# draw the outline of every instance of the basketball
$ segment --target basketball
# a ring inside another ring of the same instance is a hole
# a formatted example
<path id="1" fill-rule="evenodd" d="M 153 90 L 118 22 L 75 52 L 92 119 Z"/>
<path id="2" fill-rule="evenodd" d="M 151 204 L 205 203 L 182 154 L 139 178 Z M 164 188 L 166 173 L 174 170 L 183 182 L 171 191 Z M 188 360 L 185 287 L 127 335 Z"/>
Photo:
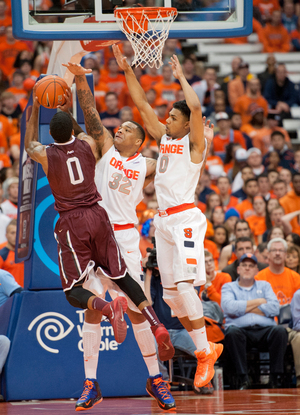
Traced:
<path id="1" fill-rule="evenodd" d="M 67 83 L 60 77 L 56 75 L 47 75 L 40 80 L 37 84 L 36 91 L 36 95 L 39 103 L 46 108 L 50 109 L 55 108 L 59 105 L 64 105 L 65 101 L 64 95 L 67 89 L 69 89 Z"/>

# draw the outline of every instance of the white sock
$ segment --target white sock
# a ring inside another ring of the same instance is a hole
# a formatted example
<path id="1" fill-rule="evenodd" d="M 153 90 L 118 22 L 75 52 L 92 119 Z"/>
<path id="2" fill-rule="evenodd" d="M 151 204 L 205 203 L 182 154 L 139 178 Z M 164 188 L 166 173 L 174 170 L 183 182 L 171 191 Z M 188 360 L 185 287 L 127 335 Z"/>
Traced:
<path id="1" fill-rule="evenodd" d="M 91 379 L 97 379 L 97 369 L 99 353 L 99 349 L 101 340 L 101 329 L 100 324 L 91 324 L 84 322 L 83 327 L 83 339 L 84 357 L 84 361 L 85 377 Z"/>
<path id="2" fill-rule="evenodd" d="M 147 320 L 142 323 L 138 324 L 132 324 L 132 326 L 136 340 L 143 356 L 146 365 L 150 376 L 155 376 L 160 373 L 157 358 L 154 338 L 152 332 L 150 328 L 150 324 Z"/>
<path id="3" fill-rule="evenodd" d="M 196 346 L 196 335 L 193 330 L 191 331 L 188 332 L 188 333 L 192 339 Z"/>
<path id="4" fill-rule="evenodd" d="M 196 346 L 197 350 L 197 351 L 201 351 L 206 350 L 204 351 L 208 354 L 210 351 L 210 347 L 207 339 L 206 328 L 205 326 L 199 329 L 193 330 L 193 335 L 191 335 L 192 338 Z"/>

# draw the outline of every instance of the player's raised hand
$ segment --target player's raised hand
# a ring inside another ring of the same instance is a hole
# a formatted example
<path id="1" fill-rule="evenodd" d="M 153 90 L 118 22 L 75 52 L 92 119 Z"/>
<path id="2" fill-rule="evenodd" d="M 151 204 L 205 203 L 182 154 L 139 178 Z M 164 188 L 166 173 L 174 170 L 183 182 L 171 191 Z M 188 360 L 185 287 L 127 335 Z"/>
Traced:
<path id="1" fill-rule="evenodd" d="M 170 60 L 169 64 L 171 65 L 173 73 L 173 76 L 177 79 L 184 75 L 183 74 L 182 68 L 177 56 L 175 55 L 173 55 L 170 59 Z"/>
<path id="2" fill-rule="evenodd" d="M 208 142 L 212 142 L 214 135 L 214 126 L 213 122 L 210 126 L 210 122 L 209 118 L 208 121 L 204 115 L 203 119 L 204 135 Z"/>
<path id="3" fill-rule="evenodd" d="M 57 108 L 64 112 L 68 113 L 72 105 L 72 94 L 70 90 L 71 89 L 67 89 L 64 95 L 65 101 L 66 102 L 62 105 L 58 105 Z"/>
<path id="4" fill-rule="evenodd" d="M 87 69 L 83 67 L 78 63 L 67 62 L 69 63 L 67 64 L 62 64 L 62 66 L 66 67 L 72 74 L 77 75 L 84 75 L 92 72 L 92 69 Z"/>
<path id="5" fill-rule="evenodd" d="M 36 95 L 37 82 L 36 82 L 33 88 L 32 94 L 33 100 L 33 105 L 38 108 L 40 107 L 40 104 Z"/>
<path id="6" fill-rule="evenodd" d="M 130 66 L 127 61 L 125 56 L 123 56 L 120 50 L 118 45 L 114 44 L 112 47 L 113 52 L 117 62 L 120 68 L 124 71 L 129 68 L 130 68 Z"/>

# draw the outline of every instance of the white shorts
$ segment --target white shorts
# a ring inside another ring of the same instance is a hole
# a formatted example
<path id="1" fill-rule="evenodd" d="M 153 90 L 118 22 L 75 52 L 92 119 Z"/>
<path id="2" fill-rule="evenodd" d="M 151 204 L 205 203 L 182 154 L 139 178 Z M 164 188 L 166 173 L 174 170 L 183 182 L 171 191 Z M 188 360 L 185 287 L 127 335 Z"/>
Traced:
<path id="1" fill-rule="evenodd" d="M 178 282 L 192 280 L 194 281 L 194 286 L 205 285 L 206 279 L 204 252 L 204 241 L 207 225 L 206 217 L 198 208 L 194 208 L 161 218 L 159 215 L 155 215 L 154 219 L 157 254 L 157 260 L 162 282 L 163 288 L 174 288 Z"/>
<path id="2" fill-rule="evenodd" d="M 124 259 L 130 275 L 141 287 L 144 292 L 143 272 L 141 264 L 141 254 L 139 248 L 140 236 L 138 231 L 135 227 L 130 229 L 120 230 L 114 232 L 119 248 Z M 89 275 L 89 280 L 95 278 L 99 278 L 103 287 L 103 291 L 98 293 L 98 296 L 105 297 L 105 292 L 108 291 L 112 299 L 113 299 L 121 295 L 126 297 L 128 302 L 128 306 L 133 312 L 142 313 L 138 308 L 121 289 L 117 286 L 113 280 L 104 276 L 99 268 L 98 269 L 96 275 L 97 276 Z"/>

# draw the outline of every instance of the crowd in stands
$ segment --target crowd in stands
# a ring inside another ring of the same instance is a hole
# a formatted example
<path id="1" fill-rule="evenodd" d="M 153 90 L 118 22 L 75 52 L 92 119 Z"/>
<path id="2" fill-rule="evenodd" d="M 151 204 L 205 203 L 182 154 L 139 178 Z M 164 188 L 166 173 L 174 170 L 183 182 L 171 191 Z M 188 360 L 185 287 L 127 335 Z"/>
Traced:
<path id="1" fill-rule="evenodd" d="M 253 28 L 268 55 L 265 71 L 257 75 L 249 73 L 249 63 L 236 56 L 232 57 L 232 72 L 224 78 L 220 78 L 215 67 L 206 67 L 193 55 L 184 54 L 179 40 L 167 39 L 163 54 L 164 65 L 160 68 L 135 68 L 135 73 L 145 92 L 148 100 L 163 124 L 166 120 L 173 102 L 184 99 L 183 93 L 168 64 L 169 57 L 176 53 L 182 64 L 185 76 L 196 92 L 203 108 L 203 114 L 214 123 L 215 136 L 207 158 L 206 167 L 196 188 L 195 203 L 207 218 L 207 230 L 204 244 L 207 280 L 199 294 L 203 301 L 213 301 L 223 308 L 225 319 L 225 345 L 239 354 L 239 347 L 232 348 L 241 332 L 231 327 L 265 326 L 274 327 L 280 306 L 292 303 L 293 325 L 287 329 L 286 335 L 280 330 L 281 353 L 284 354 L 287 340 L 292 344 L 297 379 L 295 384 L 300 388 L 300 325 L 300 150 L 292 144 L 289 134 L 283 127 L 283 119 L 292 118 L 291 107 L 300 106 L 300 86 L 290 81 L 285 63 L 278 63 L 273 53 L 300 51 L 300 0 L 253 0 L 254 11 Z M 18 40 L 13 37 L 10 0 L 0 0 L 0 268 L 12 274 L 19 286 L 24 287 L 23 264 L 16 264 L 14 260 L 18 195 L 20 148 L 20 121 L 36 79 L 47 71 L 52 42 Z M 95 103 L 104 125 L 113 135 L 122 122 L 133 120 L 143 125 L 141 118 L 128 92 L 124 75 L 120 71 L 110 47 L 85 55 L 82 61 L 84 67 L 93 69 Z M 151 248 L 154 234 L 153 217 L 158 209 L 154 185 L 150 184 L 144 191 L 144 198 L 137 209 L 141 237 L 140 246 L 143 258 L 147 257 L 147 248 Z M 149 133 L 140 151 L 146 156 L 156 158 L 159 150 Z M 235 367 L 242 387 L 247 387 L 249 382 L 244 367 Z M 133 51 L 129 42 L 123 41 L 121 47 L 129 62 L 133 60 Z M 274 375 L 280 375 L 283 369 L 281 359 L 270 365 Z M 256 284 L 261 292 L 260 302 L 248 290 Z M 247 38 L 225 39 L 229 43 L 247 43 Z M 248 262 L 252 285 L 245 283 Z M 243 330 L 243 335 L 253 338 L 253 334 Z M 233 299 L 241 301 L 235 309 Z M 253 300 L 253 308 L 244 305 Z M 267 280 L 268 285 L 260 283 Z"/>

